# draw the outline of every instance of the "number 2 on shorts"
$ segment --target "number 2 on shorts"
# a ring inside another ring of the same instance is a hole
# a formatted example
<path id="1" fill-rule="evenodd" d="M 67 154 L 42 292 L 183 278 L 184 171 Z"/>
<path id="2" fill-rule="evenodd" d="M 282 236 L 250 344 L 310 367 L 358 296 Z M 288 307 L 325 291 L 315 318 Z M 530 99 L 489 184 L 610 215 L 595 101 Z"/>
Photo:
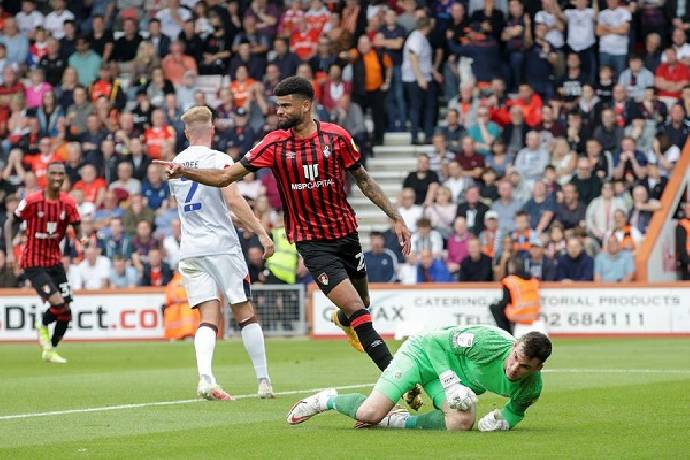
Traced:
<path id="1" fill-rule="evenodd" d="M 360 271 L 364 270 L 365 264 L 364 258 L 362 252 L 361 252 L 357 254 L 356 257 L 358 260 L 357 271 Z"/>
<path id="2" fill-rule="evenodd" d="M 192 182 L 191 186 L 185 199 L 184 212 L 192 212 L 200 210 L 202 206 L 201 202 L 197 202 L 193 203 L 191 201 L 198 187 L 199 183 L 197 182 Z"/>

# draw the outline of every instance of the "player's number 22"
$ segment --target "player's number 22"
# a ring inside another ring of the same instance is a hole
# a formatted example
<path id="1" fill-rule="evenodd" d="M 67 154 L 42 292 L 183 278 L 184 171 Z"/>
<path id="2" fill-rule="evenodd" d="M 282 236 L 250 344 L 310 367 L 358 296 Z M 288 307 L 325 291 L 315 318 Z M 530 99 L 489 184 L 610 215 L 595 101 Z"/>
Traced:
<path id="1" fill-rule="evenodd" d="M 201 202 L 191 202 L 198 187 L 199 183 L 193 181 L 185 199 L 184 212 L 192 212 L 200 210 L 202 206 Z"/>

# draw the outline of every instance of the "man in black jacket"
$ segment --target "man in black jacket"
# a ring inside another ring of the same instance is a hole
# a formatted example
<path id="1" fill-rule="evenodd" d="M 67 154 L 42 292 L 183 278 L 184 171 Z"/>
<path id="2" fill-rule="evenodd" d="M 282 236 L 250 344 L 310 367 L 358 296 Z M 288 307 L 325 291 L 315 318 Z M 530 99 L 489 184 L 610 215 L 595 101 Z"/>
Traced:
<path id="1" fill-rule="evenodd" d="M 468 254 L 461 262 L 459 273 L 459 281 L 493 281 L 493 274 L 492 259 L 481 252 L 481 245 L 478 238 L 472 237 L 468 243 Z"/>

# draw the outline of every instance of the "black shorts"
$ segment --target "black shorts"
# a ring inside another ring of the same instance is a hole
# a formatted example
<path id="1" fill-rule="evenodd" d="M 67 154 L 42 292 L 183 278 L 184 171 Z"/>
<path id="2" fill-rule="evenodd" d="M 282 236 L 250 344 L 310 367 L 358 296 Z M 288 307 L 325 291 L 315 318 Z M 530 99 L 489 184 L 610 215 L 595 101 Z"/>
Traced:
<path id="1" fill-rule="evenodd" d="M 296 243 L 297 250 L 303 258 L 304 263 L 319 287 L 325 294 L 329 294 L 332 289 L 345 279 L 360 279 L 366 277 L 366 271 L 362 249 L 356 231 L 340 239 L 330 240 L 302 241 Z"/>
<path id="2" fill-rule="evenodd" d="M 47 301 L 49 297 L 56 293 L 61 294 L 66 304 L 72 302 L 71 289 L 67 279 L 63 264 L 47 267 L 38 267 L 24 268 L 25 277 L 30 280 L 32 286 L 43 300 Z"/>

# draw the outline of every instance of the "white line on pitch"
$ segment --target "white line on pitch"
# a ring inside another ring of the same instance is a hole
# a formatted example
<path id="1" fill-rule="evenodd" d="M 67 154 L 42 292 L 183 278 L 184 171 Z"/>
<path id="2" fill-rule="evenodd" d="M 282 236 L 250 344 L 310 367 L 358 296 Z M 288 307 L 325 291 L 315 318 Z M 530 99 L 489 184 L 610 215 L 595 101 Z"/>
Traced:
<path id="1" fill-rule="evenodd" d="M 23 414 L 0 416 L 0 421 L 7 420 L 54 416 L 80 413 L 99 412 L 141 408 L 145 407 L 173 405 L 195 403 L 206 401 L 203 399 L 191 399 L 187 400 L 165 401 L 127 404 L 89 408 L 64 410 Z M 311 388 L 313 389 L 295 390 L 291 391 L 275 392 L 275 396 L 285 396 L 309 393 L 314 393 L 322 390 L 325 388 Z M 338 386 L 333 388 L 341 390 L 372 387 L 374 384 L 359 384 L 355 385 Z M 240 399 L 257 398 L 257 393 L 252 394 L 234 395 L 234 399 Z"/>
<path id="2" fill-rule="evenodd" d="M 0 416 L 0 421 L 5 420 L 21 419 L 95 412 L 113 411 L 127 409 L 195 403 L 205 401 L 202 399 L 190 399 L 188 400 L 164 401 L 155 402 L 137 403 L 79 409 L 73 409 L 35 413 Z M 612 374 L 623 374 L 627 373 L 636 374 L 690 374 L 690 369 L 589 369 L 564 368 L 560 369 L 546 369 L 541 372 L 548 373 L 589 373 Z M 318 392 L 325 388 L 313 388 L 310 389 L 276 392 L 275 396 L 285 396 Z M 362 388 L 369 388 L 375 386 L 372 384 L 358 384 L 333 387 L 339 390 Z M 255 398 L 258 396 L 255 393 L 251 394 L 235 395 L 234 399 L 242 399 Z"/>

